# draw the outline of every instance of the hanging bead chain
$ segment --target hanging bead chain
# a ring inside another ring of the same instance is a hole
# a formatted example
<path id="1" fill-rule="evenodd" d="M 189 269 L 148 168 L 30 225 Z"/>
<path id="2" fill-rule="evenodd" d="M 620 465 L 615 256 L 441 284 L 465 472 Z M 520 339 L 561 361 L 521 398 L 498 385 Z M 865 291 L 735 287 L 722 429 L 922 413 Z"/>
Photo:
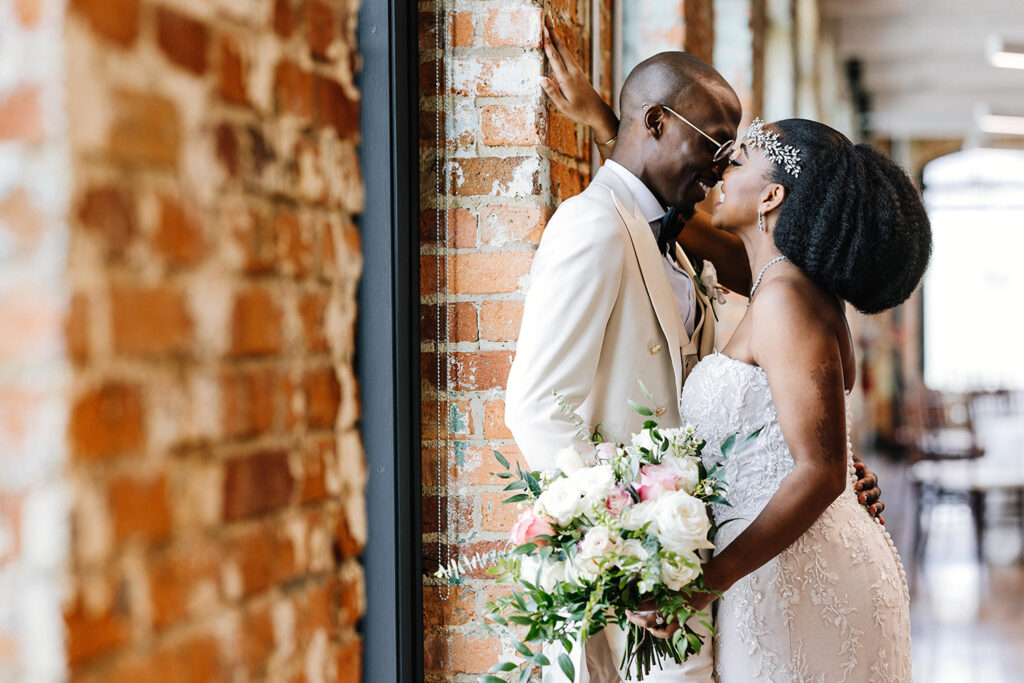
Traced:
<path id="1" fill-rule="evenodd" d="M 437 503 L 437 559 L 439 567 L 447 567 L 451 561 L 451 547 L 448 541 L 453 529 L 450 508 L 447 504 L 450 437 L 448 426 L 450 375 L 447 348 L 451 336 L 450 331 L 448 284 L 450 280 L 450 260 L 448 252 L 450 241 L 449 203 L 450 185 L 445 166 L 447 140 L 444 135 L 445 121 L 444 114 L 448 109 L 447 89 L 449 60 L 445 56 L 447 25 L 446 0 L 435 0 L 435 142 L 436 200 L 435 221 L 437 286 L 436 291 L 436 323 L 435 338 L 437 411 L 436 415 L 437 443 L 436 461 Z M 448 599 L 451 591 L 449 582 L 442 580 L 437 587 L 439 598 Z M 442 63 L 445 69 L 442 74 Z"/>
<path id="2" fill-rule="evenodd" d="M 749 307 L 752 301 L 754 294 L 759 286 L 764 275 L 768 268 L 776 263 L 784 260 L 788 260 L 786 256 L 778 256 L 771 260 L 762 267 L 750 291 L 749 297 L 746 306 Z"/>

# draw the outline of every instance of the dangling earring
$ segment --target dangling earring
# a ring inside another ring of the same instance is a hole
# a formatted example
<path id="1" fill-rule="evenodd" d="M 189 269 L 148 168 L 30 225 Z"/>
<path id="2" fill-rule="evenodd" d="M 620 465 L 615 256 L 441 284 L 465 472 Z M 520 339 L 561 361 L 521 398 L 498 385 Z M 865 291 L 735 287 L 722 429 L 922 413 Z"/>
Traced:
<path id="1" fill-rule="evenodd" d="M 763 217 L 763 213 L 758 209 L 758 225 L 759 231 L 764 232 L 766 231 L 766 226 L 765 228 Z"/>

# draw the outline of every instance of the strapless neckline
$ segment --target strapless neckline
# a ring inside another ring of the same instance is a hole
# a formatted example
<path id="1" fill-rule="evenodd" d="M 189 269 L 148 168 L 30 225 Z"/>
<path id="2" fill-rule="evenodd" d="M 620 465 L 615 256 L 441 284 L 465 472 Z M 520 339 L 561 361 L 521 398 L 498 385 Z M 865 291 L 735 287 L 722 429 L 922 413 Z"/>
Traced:
<path id="1" fill-rule="evenodd" d="M 708 358 L 720 358 L 750 369 L 760 372 L 761 374 L 765 374 L 764 370 L 759 366 L 734 358 L 718 351 L 716 351 Z"/>

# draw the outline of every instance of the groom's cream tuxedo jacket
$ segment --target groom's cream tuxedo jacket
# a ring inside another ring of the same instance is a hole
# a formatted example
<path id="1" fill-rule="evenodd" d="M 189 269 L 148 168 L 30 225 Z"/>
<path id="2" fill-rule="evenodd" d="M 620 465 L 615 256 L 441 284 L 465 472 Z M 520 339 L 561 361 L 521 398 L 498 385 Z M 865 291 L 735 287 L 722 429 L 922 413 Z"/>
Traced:
<path id="1" fill-rule="evenodd" d="M 556 393 L 590 426 L 600 425 L 605 437 L 626 441 L 645 419 L 628 406 L 629 398 L 653 408 L 662 427 L 680 426 L 678 402 L 684 378 L 700 358 L 714 350 L 714 317 L 709 301 L 695 285 L 699 320 L 692 336 L 687 335 L 651 228 L 625 183 L 609 168 L 601 168 L 585 191 L 563 203 L 548 222 L 533 263 L 521 329 L 507 388 L 505 421 L 532 469 L 553 467 L 557 451 L 574 444 L 582 451 L 588 446 L 557 402 Z M 676 261 L 693 279 L 697 278 L 687 257 L 677 245 Z M 641 379 L 654 398 L 654 406 L 638 386 Z"/>
<path id="2" fill-rule="evenodd" d="M 693 335 L 687 335 L 652 229 L 625 182 L 612 170 L 603 166 L 586 190 L 562 204 L 548 223 L 532 266 L 524 314 L 506 394 L 506 422 L 532 470 L 554 467 L 557 451 L 574 444 L 584 453 L 590 445 L 558 404 L 556 393 L 591 427 L 600 425 L 605 437 L 627 442 L 632 432 L 639 431 L 645 418 L 628 407 L 628 398 L 653 408 L 662 427 L 681 426 L 678 404 L 683 381 L 699 358 L 714 351 L 714 317 L 709 300 L 694 286 L 698 319 Z M 577 683 L 617 683 L 620 679 L 618 667 L 625 644 L 624 632 L 612 625 L 571 652 Z M 678 666 L 666 661 L 664 671 L 651 672 L 649 682 L 710 683 L 712 674 L 711 642 L 699 655 Z M 568 682 L 557 666 L 545 667 L 544 683 Z M 676 261 L 692 279 L 696 275 L 685 253 L 677 246 Z M 554 662 L 561 647 L 556 644 L 545 651 Z M 654 398 L 654 406 L 638 386 L 639 378 Z"/>

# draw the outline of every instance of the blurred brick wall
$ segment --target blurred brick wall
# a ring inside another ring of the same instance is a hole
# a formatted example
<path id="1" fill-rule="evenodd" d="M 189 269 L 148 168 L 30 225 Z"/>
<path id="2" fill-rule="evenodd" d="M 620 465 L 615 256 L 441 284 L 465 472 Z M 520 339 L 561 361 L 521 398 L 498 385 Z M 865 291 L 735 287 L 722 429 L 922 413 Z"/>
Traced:
<path id="1" fill-rule="evenodd" d="M 438 200 L 435 169 L 436 99 L 435 4 L 420 2 L 421 110 L 421 314 L 423 350 L 423 528 L 424 565 L 428 574 L 437 569 L 439 533 L 455 555 L 504 546 L 513 510 L 499 504 L 505 496 L 490 474 L 496 467 L 490 449 L 497 448 L 512 460 L 521 457 L 504 424 L 504 388 L 518 332 L 531 258 L 547 220 L 559 201 L 582 191 L 590 177 L 590 141 L 588 132 L 551 110 L 537 82 L 545 68 L 541 48 L 541 11 L 550 10 L 567 40 L 590 68 L 590 0 L 483 3 L 460 0 L 449 4 L 446 54 L 451 60 L 450 103 L 443 122 L 452 192 L 448 200 L 450 235 L 439 266 L 436 228 Z M 430 576 L 424 585 L 426 678 L 430 681 L 473 681 L 497 662 L 500 651 L 512 648 L 485 633 L 480 619 L 483 604 L 500 589 L 478 572 L 443 599 Z M 451 359 L 450 411 L 442 415 L 440 436 L 453 439 L 446 481 L 437 481 L 438 461 L 436 291 L 450 273 L 449 343 L 441 348 Z M 444 517 L 438 529 L 438 495 L 451 510 L 452 528 Z M 610 49 L 602 73 L 610 74 Z"/>
<path id="2" fill-rule="evenodd" d="M 61 614 L 61 585 L 68 554 L 68 492 L 61 475 L 67 456 L 64 436 L 67 414 L 66 391 L 70 381 L 63 327 L 68 289 L 66 269 L 68 230 L 64 221 L 69 195 L 67 120 L 63 109 L 64 91 L 60 38 L 63 19 L 63 3 L 26 0 L 0 2 L 0 681 L 58 681 L 64 674 L 64 641 Z"/>
<path id="3" fill-rule="evenodd" d="M 360 410 L 353 367 L 356 284 L 361 270 L 360 239 L 353 220 L 364 202 L 357 155 L 359 108 L 354 0 L 162 0 L 70 0 L 64 39 L 72 166 L 67 347 L 73 367 L 68 433 L 73 534 L 66 606 L 67 656 L 74 681 L 360 680 L 361 641 L 354 626 L 363 611 L 363 576 L 357 559 L 365 540 L 363 453 L 356 425 Z"/>

